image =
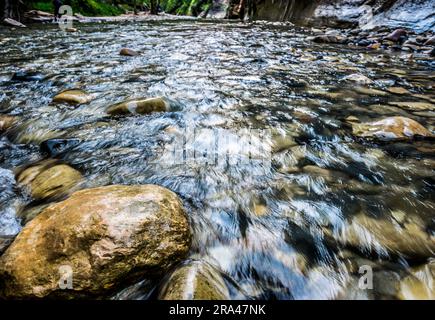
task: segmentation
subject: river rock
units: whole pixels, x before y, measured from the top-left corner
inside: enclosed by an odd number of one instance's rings
[[[424,46],[435,45],[435,36],[432,37],[428,39],[428,40],[424,42]]]
[[[159,298],[163,300],[225,300],[229,299],[229,292],[224,280],[219,271],[207,263],[198,261],[193,261],[181,267],[174,271],[162,289]]]
[[[400,282],[400,286],[398,296],[399,299],[406,300],[435,300],[435,262],[433,261],[425,265],[410,269],[410,275],[403,278]]]
[[[123,48],[121,49],[119,54],[125,56],[135,56],[139,55],[139,53],[131,49],[125,48]]]
[[[429,137],[433,137],[432,133],[416,121],[402,116],[396,116],[369,123],[353,123],[352,128],[353,134],[359,137],[370,138],[374,138],[385,141],[410,139],[416,136]]]
[[[181,201],[171,190],[155,185],[138,185],[132,186],[112,185],[98,188],[82,190],[74,193],[68,199],[50,206],[24,227],[12,244],[0,258],[0,296],[7,298],[37,298],[50,297],[73,298],[94,296],[99,297],[105,296],[117,289],[120,285],[140,279],[158,277],[164,274],[187,254],[191,239],[189,225]],[[72,272],[72,288],[63,291],[59,286],[63,269]]]
[[[110,115],[116,115],[139,114],[148,114],[154,112],[162,112],[169,111],[170,106],[168,102],[164,99],[160,97],[155,98],[137,99],[125,101],[108,107],[107,112]]]
[[[415,102],[409,101],[407,102],[389,102],[390,105],[392,105],[411,111],[419,111],[434,110],[435,112],[435,105],[429,102]]]
[[[353,217],[349,224],[341,230],[340,234],[334,237],[341,243],[359,248],[363,251],[377,252],[383,255],[386,253],[395,255],[399,254],[411,258],[423,258],[432,257],[435,251],[435,236],[426,232],[426,227],[424,223],[413,217],[407,217],[403,223],[399,224],[392,219],[384,218],[377,218],[361,213]]]
[[[373,80],[361,74],[352,74],[343,78],[343,80],[351,82],[353,82],[364,85],[368,85],[373,83]]]
[[[342,37],[343,36],[332,35],[328,35],[324,34],[326,35],[320,35],[312,37],[307,38],[307,40],[310,40],[316,43],[337,43],[341,44],[346,42],[346,38]]]
[[[89,94],[82,90],[75,89],[73,90],[67,90],[60,93],[56,95],[53,99],[54,102],[61,103],[67,103],[76,105],[77,104],[82,104],[90,102],[92,99],[92,95]]]
[[[401,95],[407,94],[411,94],[410,93],[407,89],[400,87],[389,87],[391,88],[387,88],[387,90],[389,93]]]
[[[4,115],[0,115],[0,132],[2,132],[7,130],[10,128],[17,122],[18,118],[19,117]]]
[[[17,178],[18,183],[29,188],[32,198],[36,200],[51,198],[58,198],[66,196],[79,186],[80,182],[82,182],[82,176],[79,171],[76,170],[65,164],[58,164],[51,166],[52,162],[40,164],[27,168],[18,175]]]
[[[8,25],[14,27],[16,27],[25,28],[26,26],[20,22],[10,18],[7,18],[2,21],[4,23],[2,24]]]
[[[397,29],[395,30],[383,39],[394,42],[399,42],[399,40],[403,38],[407,35],[407,31],[403,29]]]

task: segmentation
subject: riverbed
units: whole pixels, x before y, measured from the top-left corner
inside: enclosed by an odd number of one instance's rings
[[[428,263],[434,256],[412,246],[432,248],[435,235],[434,186],[435,148],[433,139],[378,141],[354,136],[352,125],[400,115],[414,120],[433,133],[435,128],[434,59],[427,55],[383,50],[370,51],[365,48],[338,44],[319,44],[308,41],[310,30],[280,23],[181,20],[82,24],[75,26],[80,32],[64,32],[54,25],[39,25],[17,30],[0,30],[0,113],[19,117],[19,123],[0,136],[0,236],[14,236],[23,228],[20,213],[35,205],[28,193],[16,183],[14,173],[17,168],[49,158],[54,158],[80,171],[85,178],[85,188],[117,184],[157,184],[172,190],[182,198],[191,225],[193,240],[188,259],[206,261],[223,274],[232,299],[380,299],[398,297],[403,280],[417,268]],[[107,106],[127,100],[147,97],[164,97],[171,105],[171,111],[123,117],[108,116]],[[154,280],[123,288],[112,298],[121,299],[154,299],[160,283]],[[93,97],[91,102],[73,106],[51,101],[58,92],[74,88],[84,90]],[[376,235],[376,228],[358,229],[356,241],[344,232],[360,217],[368,217],[386,233]],[[374,274],[374,290],[359,287],[362,266],[369,266]],[[59,151],[40,147],[49,139],[64,139]],[[365,83],[346,81],[346,76],[359,73],[372,81]],[[125,46],[140,53],[128,58],[118,53]],[[407,245],[388,247],[390,242],[398,243],[395,237],[402,237]],[[427,245],[414,239],[427,239]],[[403,226],[412,226],[402,234]]]

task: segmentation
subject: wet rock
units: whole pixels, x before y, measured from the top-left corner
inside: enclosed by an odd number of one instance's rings
[[[12,244],[0,258],[1,296],[5,298],[31,298],[56,297],[60,298],[97,297],[107,296],[122,285],[146,278],[155,278],[163,275],[186,255],[189,249],[191,236],[187,219],[180,199],[171,191],[162,187],[153,185],[141,185],[131,186],[113,185],[104,187],[83,190],[76,192],[64,201],[51,205],[24,227]],[[59,288],[59,280],[65,267],[72,272],[73,289],[63,290]]]
[[[377,96],[386,96],[387,94],[386,92],[379,90],[367,87],[364,87],[358,86],[354,88],[354,92],[355,91],[364,95]]]
[[[66,28],[65,31],[68,32],[78,32],[78,29],[77,28],[69,27],[71,28]]]
[[[347,81],[365,85],[368,85],[373,83],[373,80],[361,74],[352,74],[343,78],[344,81]]]
[[[435,110],[435,105],[431,103],[427,102],[412,102],[408,101],[406,102],[389,102],[390,105],[392,105],[411,111],[424,111]]]
[[[93,96],[89,94],[82,90],[75,89],[73,90],[66,90],[56,95],[53,99],[54,102],[61,103],[67,103],[75,105],[76,104],[82,104],[90,102],[93,98]]]
[[[373,274],[373,289],[378,297],[392,299],[396,297],[399,290],[400,282],[400,276],[397,272],[391,271],[378,271]]]
[[[374,138],[385,141],[398,140],[410,139],[416,136],[429,137],[433,136],[431,132],[430,132],[420,124],[414,120],[404,117],[399,116],[395,117],[391,117],[369,123],[356,123],[352,124],[352,130],[354,135],[366,138]]]
[[[106,110],[109,115],[117,115],[140,114],[148,114],[154,112],[162,112],[169,111],[170,107],[169,103],[164,99],[160,97],[155,98],[139,99],[130,100],[119,103],[111,106]]]
[[[45,79],[45,75],[35,71],[21,71],[14,73],[11,80],[14,81],[41,81]]]
[[[346,38],[345,38],[341,36],[332,35],[328,35],[324,34],[326,35],[320,35],[312,37],[307,38],[307,39],[316,43],[335,43],[342,44],[346,42]]]
[[[17,123],[18,119],[19,118],[15,116],[1,115],[0,113],[0,132],[6,131],[7,130]]]
[[[428,39],[428,40],[424,42],[424,46],[435,45],[435,36],[432,37]]]
[[[431,257],[435,251],[435,236],[431,235],[426,232],[426,227],[423,222],[410,216],[401,224],[387,218],[377,218],[361,213],[353,217],[349,224],[342,229],[340,233],[335,235],[335,239],[344,244],[359,248],[364,252],[374,252],[383,255],[387,254],[400,255],[411,258],[424,258]]]
[[[14,237],[4,236],[0,236],[0,255],[9,247],[12,242]]]
[[[207,263],[198,261],[193,261],[179,268],[171,275],[162,289],[158,299],[165,300],[226,300],[230,298],[228,289],[222,276],[219,271]]]
[[[32,198],[36,200],[51,198],[58,198],[66,196],[75,190],[82,181],[82,176],[80,172],[64,164],[58,164],[51,166],[53,162],[44,162],[44,163],[27,168],[20,173],[17,177],[18,183],[29,188]]]
[[[398,42],[406,37],[407,33],[407,31],[403,29],[397,29],[395,30],[383,39],[394,42]]]
[[[380,48],[381,46],[381,44],[379,43],[373,43],[375,44],[368,45],[367,48],[369,49],[376,50]]]
[[[139,54],[139,53],[131,49],[125,48],[123,48],[121,49],[119,54],[125,56],[138,56]]]
[[[331,182],[339,180],[349,180],[349,177],[345,174],[339,171],[327,169],[312,165],[308,165],[303,167],[303,172],[307,173],[314,176],[318,176],[322,177],[327,181]]]
[[[407,94],[411,94],[410,93],[407,89],[400,87],[389,87],[391,88],[387,88],[387,90],[389,93],[401,95]]]
[[[9,26],[16,27],[25,28],[26,26],[20,22],[10,18],[7,18],[3,20],[2,23]]]
[[[435,300],[435,262],[433,260],[427,264],[416,268],[412,268],[409,275],[405,277],[400,281],[399,290],[397,295],[399,299],[406,300]]]
[[[77,139],[73,138],[71,139],[50,139],[45,141],[41,143],[41,150],[46,153],[53,157],[66,152],[66,151],[70,150],[81,143],[80,139]]]

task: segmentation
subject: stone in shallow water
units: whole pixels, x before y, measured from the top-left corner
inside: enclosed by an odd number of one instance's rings
[[[387,141],[409,139],[415,136],[432,137],[432,133],[425,128],[420,124],[414,120],[404,117],[396,116],[369,123],[356,123],[352,124],[352,130],[354,135],[366,138],[374,138]]]
[[[392,220],[385,218],[377,218],[361,213],[354,217],[346,227],[339,234],[335,235],[336,240],[344,244],[359,248],[363,251],[377,252],[383,255],[386,253],[395,255],[398,254],[410,258],[423,258],[432,257],[435,250],[435,237],[426,232],[426,227],[423,222],[413,217],[408,217],[404,223],[400,224]]]
[[[406,110],[413,111],[418,111],[435,110],[435,105],[431,103],[427,102],[389,102],[390,106],[391,105],[397,106]]]
[[[62,103],[77,104],[82,104],[87,103],[91,101],[93,97],[89,94],[82,90],[75,89],[73,90],[67,90],[60,93],[56,95],[53,99],[54,102]]]
[[[398,294],[398,298],[404,300],[435,300],[435,262],[432,261],[427,264],[420,266],[416,268],[412,268],[409,275],[403,278],[400,283],[400,289]]]
[[[82,176],[80,172],[64,164],[59,164],[52,166],[53,162],[44,162],[44,163],[27,168],[18,175],[17,182],[29,188],[32,198],[36,200],[51,198],[57,198],[66,196],[77,188],[82,180]]]
[[[18,117],[14,116],[2,115],[0,115],[0,132],[6,131],[7,130],[13,126],[18,120]]]
[[[384,38],[384,40],[392,41],[393,42],[397,42],[401,39],[407,35],[407,34],[406,30],[402,29],[397,29]]]
[[[125,56],[135,56],[139,55],[139,53],[131,49],[125,48],[123,48],[121,49],[119,54]]]
[[[219,271],[207,263],[198,261],[193,261],[177,269],[170,277],[162,289],[158,299],[165,300],[224,300],[229,299],[229,292],[224,280]]]
[[[155,112],[162,112],[169,111],[170,107],[169,103],[164,99],[160,97],[156,97],[156,98],[136,99],[125,101],[108,107],[107,112],[110,115],[117,115],[140,114],[147,114]]]
[[[373,80],[361,74],[352,74],[343,78],[343,80],[360,84],[368,85],[373,83]]]
[[[67,200],[51,205],[25,226],[11,245],[0,258],[1,296],[7,298],[41,298],[46,297],[71,298],[97,296],[106,296],[124,284],[134,282],[140,279],[161,277],[188,254],[191,240],[189,224],[180,199],[171,190],[155,185],[136,185],[132,186],[112,185],[104,187],[83,190],[76,192]],[[73,289],[63,290],[58,286],[62,270],[72,271]]]
[[[387,91],[394,94],[398,94],[401,95],[406,94],[410,94],[410,93],[407,89],[400,87],[389,87],[391,88],[387,88]]]

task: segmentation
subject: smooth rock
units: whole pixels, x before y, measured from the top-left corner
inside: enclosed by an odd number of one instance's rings
[[[189,225],[181,201],[171,190],[155,185],[137,185],[133,186],[113,185],[77,191],[64,201],[51,205],[25,226],[8,249],[0,258],[0,295],[4,298],[19,298],[23,299],[51,297],[61,298],[104,297],[113,292],[122,285],[135,282],[140,279],[160,277],[187,255],[191,240]],[[72,289],[62,290],[59,285],[65,272],[72,277]]]
[[[58,198],[66,196],[76,189],[82,181],[82,176],[80,172],[64,164],[57,164],[51,167],[51,163],[43,163],[43,164],[32,166],[21,172],[17,177],[17,182],[20,184],[29,188],[32,198],[36,200],[51,198]]]
[[[354,82],[360,84],[368,85],[373,83],[373,80],[361,74],[353,74],[346,76],[342,79],[345,81]]]
[[[407,94],[411,94],[410,93],[407,89],[400,87],[391,87],[387,88],[387,90],[389,93],[401,95]]]
[[[392,105],[411,111],[420,111],[435,110],[435,104],[434,104],[427,102],[389,102],[390,105]]]
[[[420,124],[414,120],[400,116],[396,116],[369,123],[356,123],[352,124],[352,130],[354,135],[366,138],[374,138],[387,141],[394,140],[399,140],[410,139],[415,136],[432,137],[432,133],[425,128]]]
[[[219,271],[207,263],[198,261],[193,261],[177,269],[173,272],[160,292],[159,299],[166,300],[226,300],[230,298],[228,289],[222,276]]]
[[[435,36],[432,37],[428,39],[428,40],[424,42],[424,46],[435,45]]]
[[[11,81],[41,81],[45,79],[47,77],[46,76],[36,71],[19,71],[13,74]]]
[[[375,218],[365,214],[360,213],[353,217],[347,226],[345,226],[341,232],[335,236],[338,241],[344,244],[359,248],[363,251],[377,252],[383,255],[386,253],[396,255],[400,255],[412,258],[423,258],[432,257],[435,251],[435,237],[426,232],[426,227],[422,222],[415,219],[407,218],[405,222],[401,224],[386,218]]]
[[[131,49],[125,48],[123,48],[121,49],[119,54],[125,56],[138,56],[139,54],[139,53]]]
[[[400,282],[400,288],[398,294],[398,298],[404,300],[435,300],[435,262],[433,261],[426,264],[410,270],[410,275],[403,278]]]
[[[60,93],[56,95],[53,99],[54,102],[61,103],[78,104],[82,104],[87,103],[91,101],[93,97],[89,94],[82,90],[75,89],[73,90],[67,90]]]
[[[397,29],[384,38],[386,40],[394,42],[399,42],[399,40],[407,35],[407,31],[403,29]]]
[[[125,101],[108,107],[107,112],[110,115],[116,115],[139,114],[148,114],[154,112],[162,112],[169,111],[170,107],[169,103],[161,97],[155,97],[157,98],[138,99]]]
[[[7,18],[3,20],[2,23],[10,26],[15,27],[25,28],[26,26],[20,22],[10,18]]]
[[[331,35],[320,35],[316,36],[307,38],[307,40],[310,40],[316,43],[336,43],[341,44],[346,42],[346,40],[345,38],[341,36]]]
[[[19,118],[15,116],[3,115],[0,114],[0,132],[6,131],[7,130],[17,123],[18,119]]]

